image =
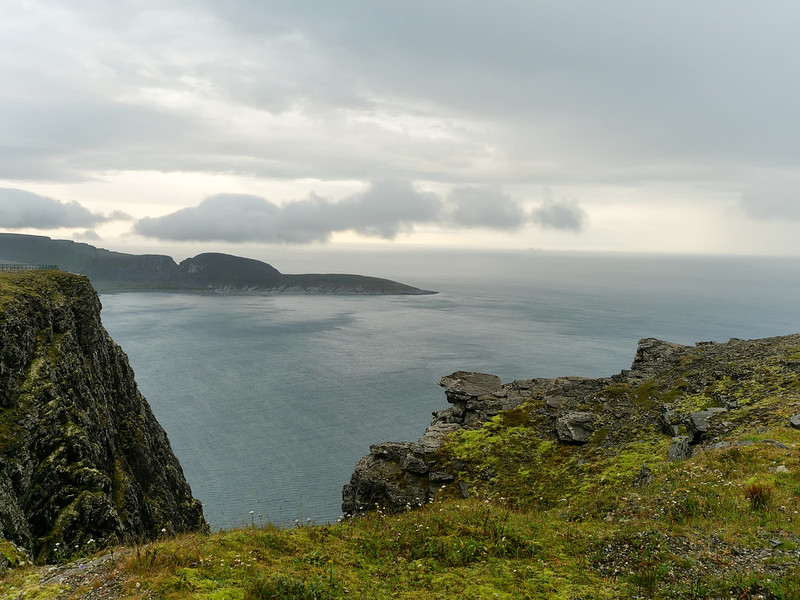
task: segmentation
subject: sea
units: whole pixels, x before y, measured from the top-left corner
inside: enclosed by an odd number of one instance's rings
[[[314,259],[319,269],[387,277],[439,293],[413,296],[370,296],[224,295],[181,293],[122,293],[101,295],[103,324],[128,355],[140,388],[166,432],[212,528],[221,529],[252,523],[296,524],[333,522],[341,517],[341,491],[359,458],[368,453],[370,444],[388,441],[416,441],[430,422],[432,411],[448,406],[439,379],[459,369],[496,374],[504,380],[571,375],[608,376],[630,367],[639,339],[651,336],[679,343],[767,337],[800,332],[800,258],[580,254],[527,251],[492,252],[415,252],[410,253],[313,255],[273,264],[283,272],[312,272]]]

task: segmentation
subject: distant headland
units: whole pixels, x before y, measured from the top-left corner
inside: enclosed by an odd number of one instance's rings
[[[55,240],[45,236],[0,233],[0,261],[19,263],[53,265],[63,270],[86,275],[100,292],[150,291],[183,291],[244,294],[412,295],[437,293],[387,279],[351,274],[283,274],[269,264],[253,259],[218,253],[204,253],[177,263],[171,256],[152,254],[137,255],[112,251],[69,240]]]

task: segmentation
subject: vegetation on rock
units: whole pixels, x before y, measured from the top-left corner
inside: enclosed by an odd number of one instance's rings
[[[164,528],[178,533],[205,528],[201,504],[193,498],[164,432],[138,389],[126,357],[101,326],[99,298],[85,277],[54,271],[0,273],[0,539],[8,543],[0,547],[0,558],[12,563],[9,543],[39,563],[69,556],[92,541],[91,547],[154,538]]]

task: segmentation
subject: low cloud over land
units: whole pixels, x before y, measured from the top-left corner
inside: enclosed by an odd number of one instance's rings
[[[288,202],[280,206],[261,197],[250,195],[221,194],[208,197],[196,207],[185,208],[161,217],[140,219],[134,226],[135,233],[163,240],[180,241],[208,241],[282,243],[326,242],[335,232],[352,231],[366,236],[394,239],[398,234],[412,231],[418,225],[434,225],[458,229],[482,228],[500,230],[515,230],[528,223],[534,223],[546,228],[580,231],[586,217],[577,202],[547,200],[530,211],[526,211],[521,203],[497,188],[458,187],[446,197],[418,189],[408,182],[373,182],[366,191],[336,201],[314,194],[306,199]]]
[[[7,229],[48,229],[90,227],[106,222],[116,220],[130,220],[129,216],[119,211],[115,211],[107,215],[93,212],[76,202],[65,202],[19,189],[11,188],[0,188],[0,227]]]

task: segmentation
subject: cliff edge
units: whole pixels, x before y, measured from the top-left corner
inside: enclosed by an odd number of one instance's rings
[[[552,502],[609,488],[610,484],[636,484],[636,477],[647,479],[650,468],[663,462],[683,460],[699,452],[747,445],[769,428],[800,429],[800,334],[754,340],[732,339],[725,343],[699,342],[692,347],[650,338],[640,340],[631,368],[604,378],[569,377],[525,379],[504,384],[494,375],[460,371],[441,379],[450,408],[434,412],[431,424],[418,442],[387,442],[370,446],[370,453],[359,460],[341,495],[344,514],[352,515],[380,508],[395,511],[427,503],[442,495],[498,494],[523,507],[547,507]],[[788,450],[784,443],[769,439],[763,442]]]
[[[0,273],[0,562],[14,545],[40,563],[109,544],[154,539],[163,531],[175,533],[207,529],[200,502],[194,498],[166,436],[137,387],[126,356],[101,326],[99,298],[86,277],[54,271]]]

